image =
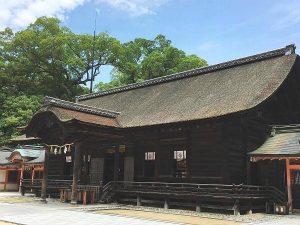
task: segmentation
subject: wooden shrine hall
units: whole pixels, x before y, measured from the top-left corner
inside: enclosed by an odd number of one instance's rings
[[[277,205],[284,205],[288,203],[285,176],[281,175],[281,180],[273,182],[272,177],[262,176],[265,166],[275,172],[272,165],[259,166],[250,161],[249,153],[261,147],[271,134],[273,124],[281,125],[300,124],[300,61],[293,44],[283,48],[218,64],[145,81],[121,87],[76,97],[76,103],[45,96],[44,105],[34,115],[25,129],[26,136],[40,138],[46,145],[45,168],[42,189],[42,198],[46,197],[48,185],[51,179],[71,180],[72,203],[78,202],[78,190],[80,185],[95,185],[103,188],[99,200],[106,203],[115,200],[122,202],[134,201],[138,204],[160,204],[167,208],[175,206],[195,207],[196,210],[205,210],[206,208],[232,210],[236,213],[261,209],[274,210]]]

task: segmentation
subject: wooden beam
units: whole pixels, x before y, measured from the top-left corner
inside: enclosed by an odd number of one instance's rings
[[[47,147],[45,147],[45,153],[44,168],[42,184],[41,197],[43,202],[46,202],[47,192],[48,175],[49,159],[49,148]]]
[[[300,165],[289,165],[289,169],[292,170],[292,169],[296,170],[300,170]]]
[[[72,188],[71,199],[71,204],[77,204],[78,197],[77,188],[79,175],[80,163],[80,142],[75,142],[75,150],[74,159],[73,176]]]
[[[275,157],[269,156],[252,156],[251,158],[250,156],[250,161],[252,162],[256,162],[260,160],[288,160],[286,159],[291,160],[299,160],[300,158],[299,156],[294,156],[290,157],[284,156],[280,157],[282,156],[273,156]],[[289,166],[293,166],[295,165],[291,165]]]
[[[291,184],[291,180],[290,167],[289,169],[290,165],[289,159],[286,159],[286,174],[287,184],[288,200],[288,208],[291,213],[292,211],[292,195]]]
[[[119,177],[119,161],[120,157],[119,150],[119,146],[116,146],[116,149],[114,157],[114,181],[118,181]]]

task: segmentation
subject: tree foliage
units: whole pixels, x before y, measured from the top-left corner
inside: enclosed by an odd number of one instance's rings
[[[121,51],[122,47],[119,41],[105,33],[101,33],[96,36],[95,41],[92,35],[83,34],[79,35],[72,33],[68,28],[60,26],[60,21],[55,18],[51,18],[41,17],[27,28],[14,34],[10,28],[1,33],[0,40],[0,47],[2,50],[2,58],[7,72],[14,77],[14,81],[22,84],[18,91],[28,94],[34,94],[49,95],[65,99],[72,99],[75,95],[84,93],[85,89],[79,84],[85,84],[92,79],[91,73],[92,69],[96,75],[102,65],[113,65]]]
[[[15,128],[26,125],[32,116],[35,111],[37,110],[41,103],[41,97],[37,96],[28,96],[22,95],[17,97],[13,97],[11,96],[6,98],[0,112],[0,131],[4,134],[0,136],[0,146],[6,144],[9,139],[18,133]]]
[[[172,74],[199,67],[206,66],[207,62],[195,55],[187,55],[184,51],[180,50],[172,45],[171,41],[166,39],[166,37],[162,35],[158,35],[154,40],[149,40],[141,38],[138,38],[134,40],[123,44],[123,52],[120,56],[119,60],[116,63],[115,68],[112,73],[112,80],[108,83],[99,83],[96,87],[100,90],[107,89],[132,83]]]

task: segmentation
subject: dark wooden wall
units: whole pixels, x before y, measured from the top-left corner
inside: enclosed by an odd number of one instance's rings
[[[48,174],[49,178],[54,179],[64,179],[66,178],[65,169],[65,155],[58,155],[50,154],[49,161],[49,169]]]
[[[212,124],[207,124],[199,125],[190,130],[190,148],[187,154],[190,155],[190,159],[188,163],[190,163],[191,173],[190,175],[193,182],[208,183],[222,183],[226,182],[226,170],[228,169],[224,160],[225,151],[224,144],[224,136],[221,123],[214,123]]]
[[[181,125],[170,127],[163,127],[159,129],[150,129],[137,132],[134,136],[135,156],[135,181],[155,181],[178,182],[209,183],[243,183],[246,179],[246,150],[242,124],[240,119],[235,121],[219,121],[197,124]],[[174,178],[174,163],[173,150],[187,150],[187,178]],[[154,177],[144,177],[144,165],[145,161],[144,156],[147,151],[156,151],[156,164]]]

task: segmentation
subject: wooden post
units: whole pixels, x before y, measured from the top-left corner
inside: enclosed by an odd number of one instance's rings
[[[251,163],[249,158],[247,156],[246,165],[246,173],[247,181],[247,185],[251,185],[252,184],[251,175]]]
[[[290,166],[289,159],[286,159],[286,177],[287,185],[288,201],[288,206],[289,212],[292,212],[293,208],[292,207],[292,194],[291,185],[291,181]]]
[[[35,175],[35,170],[33,166],[31,177],[32,184],[33,183]]]
[[[71,204],[77,204],[78,196],[77,190],[79,174],[80,164],[80,144],[79,142],[75,142],[74,162],[73,171],[73,178],[72,187],[71,200]]]
[[[5,178],[4,187],[4,191],[7,191],[8,175],[10,171],[9,168],[7,171],[6,169]]]
[[[22,165],[20,173],[19,188],[19,192],[22,193],[22,186],[23,178],[24,170],[24,166]]]
[[[119,146],[117,146],[115,150],[114,165],[114,181],[118,181],[119,175],[119,157],[120,159],[119,150]]]
[[[43,202],[46,202],[47,192],[48,175],[49,156],[49,150],[47,146],[45,149],[45,153],[44,168],[42,184],[41,197]]]
[[[187,178],[191,179],[190,178],[192,177],[191,172],[192,164],[191,166],[192,156],[191,139],[191,131],[189,130],[187,130],[186,137],[186,142],[187,146],[186,153],[186,157],[187,173]]]

